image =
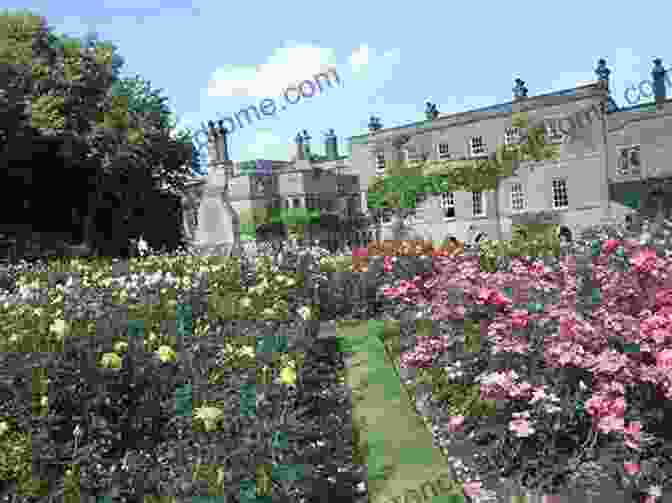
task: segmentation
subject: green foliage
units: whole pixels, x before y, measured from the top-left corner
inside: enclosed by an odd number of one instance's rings
[[[527,225],[515,226],[512,240],[508,241],[485,240],[480,243],[479,252],[479,258],[481,269],[487,272],[495,272],[497,268],[497,257],[533,257],[560,256],[560,242],[557,233],[557,226],[548,224],[531,224]]]
[[[432,396],[436,400],[447,404],[449,412],[451,416],[459,415],[484,417],[494,414],[496,406],[493,400],[480,400],[480,384],[469,385],[463,384],[457,384],[449,382],[445,370],[441,368],[431,368],[427,369],[419,369],[417,382],[431,384],[432,388]]]

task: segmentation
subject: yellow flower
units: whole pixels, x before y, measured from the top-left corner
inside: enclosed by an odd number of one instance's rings
[[[115,353],[107,353],[103,355],[101,362],[104,367],[107,368],[119,369],[121,366],[121,358]]]
[[[211,431],[215,428],[218,421],[220,421],[223,416],[222,410],[216,407],[201,407],[196,410],[196,418],[201,419],[205,425],[206,431]]]
[[[292,368],[288,366],[283,368],[280,373],[280,377],[279,379],[281,383],[288,385],[295,385],[297,376],[296,371]]]
[[[41,401],[40,403],[41,407],[47,407],[48,405],[48,398],[47,396],[43,396],[42,398],[41,396]]]
[[[14,335],[10,336],[9,341],[11,343],[15,343],[19,341],[21,337],[22,336],[20,336],[16,334],[12,334]]]
[[[273,309],[268,308],[263,310],[262,315],[266,317],[274,317],[276,313]]]
[[[120,353],[125,351],[128,347],[128,343],[123,341],[119,341],[121,342],[117,342],[114,346],[115,352]]]
[[[158,355],[160,360],[164,363],[175,359],[176,355],[173,349],[165,345],[161,345],[156,352]]]
[[[253,347],[248,345],[249,346],[243,346],[243,347],[239,349],[238,353],[243,356],[247,356],[254,359],[255,355],[254,349]]]
[[[240,304],[244,307],[250,307],[252,302],[250,298],[248,297],[243,297],[240,302]]]
[[[50,331],[57,334],[58,338],[61,339],[67,331],[68,327],[66,322],[62,319],[57,319],[52,323],[50,327]]]
[[[283,275],[280,275],[276,277],[275,280],[279,283],[285,282],[288,278],[287,277]]]
[[[38,307],[33,309],[33,313],[37,316],[41,316],[42,312],[43,314],[43,309]]]
[[[1,423],[0,421],[0,436],[4,435],[9,429],[9,425],[6,421],[2,421]]]
[[[286,282],[287,286],[294,286],[296,283],[296,281],[292,278],[288,278]]]

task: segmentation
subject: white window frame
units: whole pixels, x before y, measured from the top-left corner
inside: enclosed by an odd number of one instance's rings
[[[485,194],[484,192],[472,192],[472,215],[475,217],[481,217],[486,215],[486,209],[485,205],[486,201]],[[476,210],[476,204],[479,200],[481,212],[477,213]],[[480,194],[479,198],[477,200],[477,194]]]
[[[507,127],[505,130],[505,134],[504,141],[505,145],[513,145],[517,144],[520,140],[521,136],[521,129],[518,127]]]
[[[380,217],[380,222],[382,226],[391,225],[392,223],[392,218],[394,211],[393,209],[389,208],[384,208]]]
[[[564,142],[565,134],[556,127],[561,122],[562,118],[557,117],[550,117],[552,118],[547,118],[544,122],[546,141],[549,143],[560,143]],[[555,127],[549,127],[552,123]]]
[[[437,144],[436,148],[438,160],[444,160],[449,159],[451,158],[451,154],[449,148],[449,144],[444,142],[442,142]],[[441,147],[445,148],[445,152],[441,152]]]
[[[375,158],[376,174],[378,176],[380,176],[384,175],[385,167],[385,156],[384,152],[378,150],[375,154]]]
[[[553,178],[551,184],[552,182],[552,205],[553,209],[565,209],[569,207],[568,186],[566,178]],[[556,187],[561,187],[564,186],[565,197],[567,205],[557,205],[556,203]],[[563,182],[563,185],[559,185],[555,182]],[[561,199],[559,196],[557,199]],[[557,190],[560,192],[560,189]]]
[[[523,184],[520,182],[515,182],[510,185],[510,207],[512,212],[524,211],[526,208],[526,200],[523,188]],[[520,207],[517,207],[516,202],[520,202]]]
[[[487,148],[485,142],[482,135],[477,135],[479,136],[474,136],[470,138],[469,143],[469,151],[471,157],[480,157],[487,156]],[[474,147],[476,143],[480,143],[480,151],[476,152]]]
[[[450,221],[455,220],[456,216],[455,209],[455,192],[442,192],[441,195],[440,205],[444,215],[444,220],[448,220]],[[447,210],[452,208],[453,212],[453,216],[448,216],[445,214]]]
[[[617,162],[617,172],[618,176],[642,176],[641,147],[640,143],[635,145],[623,146],[616,147],[618,151]],[[632,170],[632,159],[631,155],[636,150],[639,163],[639,165],[636,170]],[[625,170],[621,170],[622,162],[622,152],[629,152],[627,156],[627,166]]]

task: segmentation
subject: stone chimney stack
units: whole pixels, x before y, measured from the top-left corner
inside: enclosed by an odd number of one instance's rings
[[[306,160],[311,160],[310,143],[311,138],[307,131],[308,130],[303,130],[303,135],[304,155]]]
[[[512,89],[514,96],[514,101],[516,101],[527,97],[528,90],[525,86],[525,82],[519,78],[515,78],[515,85]]]
[[[208,135],[208,144],[209,164],[217,164],[229,161],[227,138],[228,130],[223,125],[223,120],[218,120],[219,127],[215,128],[215,123],[212,121],[208,121],[209,128]]]
[[[336,135],[334,133],[334,129],[332,128],[326,133],[325,140],[325,152],[327,160],[336,160],[338,157],[338,143]]]
[[[299,132],[295,138],[296,150],[296,160],[298,161],[303,160],[305,159],[303,146],[303,138],[300,132]]]
[[[653,92],[657,108],[661,108],[666,99],[666,88],[665,79],[667,72],[662,65],[662,59],[658,58],[653,60],[654,64],[654,67],[651,73],[653,84]]]

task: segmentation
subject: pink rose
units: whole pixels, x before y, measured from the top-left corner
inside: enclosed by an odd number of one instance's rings
[[[668,369],[672,368],[672,349],[667,349],[660,352],[656,355],[656,367],[663,369]]]
[[[463,490],[466,496],[472,498],[476,497],[481,493],[482,483],[479,481],[466,481],[463,485]]]
[[[635,270],[638,272],[650,272],[655,269],[657,260],[657,256],[655,251],[651,250],[644,250],[639,252],[636,256],[630,259],[630,261],[633,265]]]
[[[603,253],[608,254],[609,254],[615,250],[618,246],[619,245],[619,241],[614,239],[609,239],[603,244],[602,249]]]
[[[458,431],[461,430],[464,424],[465,418],[462,414],[457,416],[453,416],[450,420],[448,426],[448,430],[453,433]]]
[[[393,268],[392,263],[392,257],[386,256],[385,255],[384,262],[384,271],[387,272],[391,272]]]
[[[635,475],[636,474],[640,471],[640,465],[636,463],[632,463],[626,462],[624,464],[624,469],[627,474],[631,476]]]
[[[518,418],[510,421],[509,425],[509,429],[515,433],[519,437],[527,437],[534,433],[535,431],[527,420],[523,418]]]

